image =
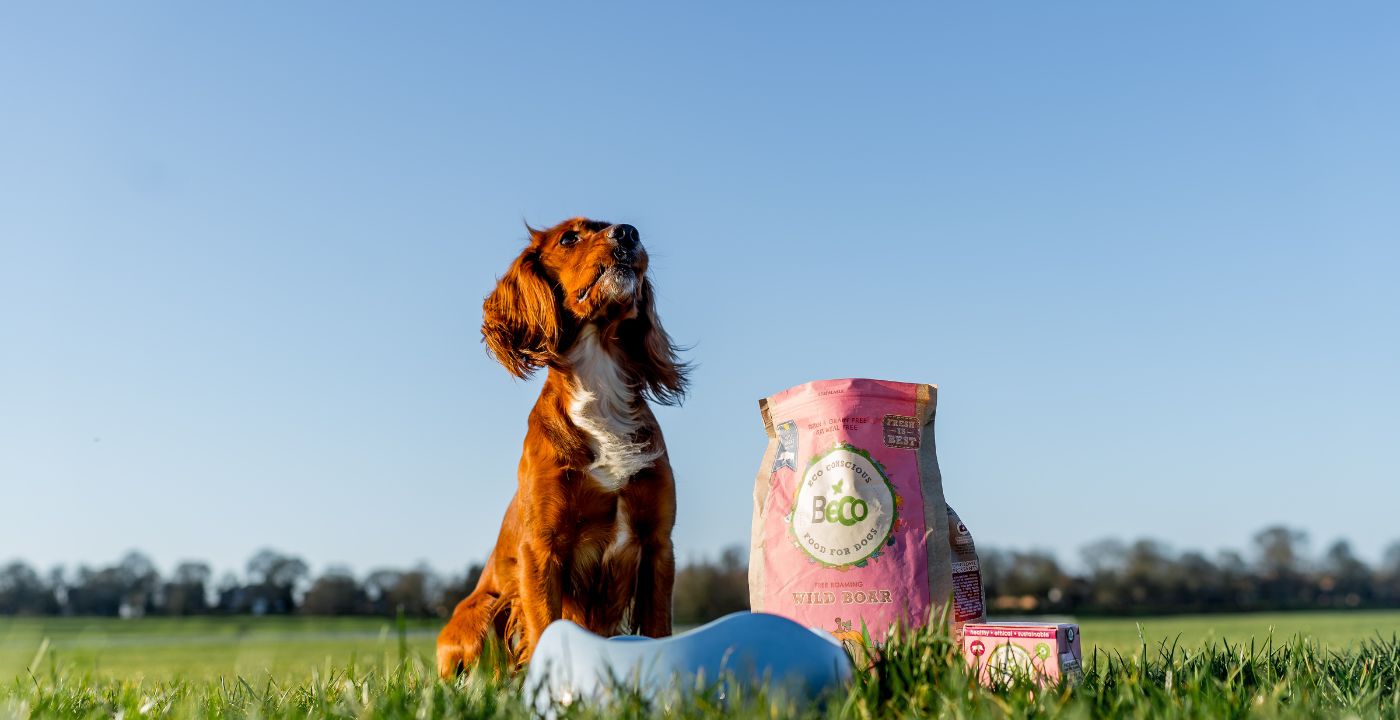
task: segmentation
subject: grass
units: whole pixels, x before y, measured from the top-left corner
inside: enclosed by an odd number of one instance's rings
[[[1388,638],[1400,633],[1400,612],[1389,610],[1372,611],[1319,611],[1169,616],[1161,617],[1113,619],[1090,618],[1079,620],[1085,643],[1094,644],[1105,650],[1129,653],[1140,649],[1142,643],[1139,634],[1140,630],[1151,646],[1163,641],[1176,642],[1183,647],[1199,647],[1213,641],[1226,641],[1236,644],[1269,637],[1286,638],[1302,634],[1325,648],[1338,650],[1356,646],[1359,641],[1378,638]]]
[[[725,699],[712,688],[669,703],[678,717],[846,717],[866,719],[906,717],[1023,717],[1031,714],[1061,717],[1400,717],[1400,643],[1394,638],[1400,613],[1298,613],[1281,615],[1163,618],[1140,621],[1151,637],[1181,637],[1174,644],[1144,645],[1132,620],[1085,620],[1084,635],[1099,651],[1086,650],[1084,684],[1074,688],[986,690],[969,680],[949,640],[937,632],[916,632],[891,641],[873,670],[859,674],[849,690],[805,712],[758,688],[730,688]],[[445,717],[529,717],[518,678],[495,679],[485,672],[449,684],[438,681],[430,666],[431,627],[405,627],[402,634],[380,621],[193,621],[149,620],[125,623],[68,620],[0,623],[0,659],[11,659],[13,641],[43,633],[51,638],[33,673],[22,669],[0,688],[0,720],[11,717],[120,718]],[[649,717],[658,715],[662,704],[625,693],[609,708],[575,705],[562,713],[569,717]],[[43,640],[27,648],[22,665],[30,665]],[[258,668],[262,650],[272,653],[267,668]]]
[[[414,621],[407,623],[402,636],[390,621],[366,618],[302,618],[298,617],[208,618],[157,618],[125,621],[101,618],[34,618],[0,619],[0,680],[25,673],[43,642],[49,641],[44,655],[67,668],[99,678],[148,679],[174,678],[209,679],[222,676],[271,677],[281,682],[306,678],[311,668],[346,665],[358,657],[398,656],[401,638],[406,652],[430,656],[439,621]]]

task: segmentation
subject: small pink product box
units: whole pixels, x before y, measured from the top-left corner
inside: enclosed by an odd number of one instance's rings
[[[963,627],[963,651],[965,659],[984,685],[1004,685],[1021,678],[1029,678],[1043,685],[1056,685],[1063,679],[1076,684],[1082,677],[1082,659],[1079,626],[1071,623],[970,623]]]

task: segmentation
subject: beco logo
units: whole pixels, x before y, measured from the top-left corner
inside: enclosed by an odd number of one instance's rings
[[[893,488],[880,465],[865,451],[846,444],[839,444],[811,461],[796,489],[790,527],[796,543],[815,560],[830,567],[845,567],[861,563],[881,549],[888,539],[895,522],[896,506]]]
[[[834,502],[828,503],[825,496],[814,496],[813,501],[813,522],[821,522],[824,516],[826,522],[839,523],[850,527],[868,516],[868,502],[853,496],[847,495]]]

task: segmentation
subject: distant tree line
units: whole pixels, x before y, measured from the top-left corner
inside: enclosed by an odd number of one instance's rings
[[[1041,550],[1009,551],[985,547],[979,548],[982,577],[991,616],[1066,614],[1097,615],[1135,615],[1338,608],[1400,608],[1400,540],[1391,545],[1376,568],[1359,559],[1345,540],[1334,541],[1319,557],[1308,554],[1306,533],[1277,525],[1256,533],[1248,553],[1228,549],[1209,556],[1197,551],[1176,552],[1160,541],[1144,539],[1129,543],[1112,539],[1099,540],[1081,549],[1081,568],[1069,570],[1050,552]],[[718,562],[703,561],[678,570],[675,589],[675,616],[677,623],[692,624],[747,608],[746,550],[736,547],[723,553]]]
[[[1318,557],[1308,554],[1306,533],[1282,526],[1271,526],[1255,534],[1248,554],[1228,549],[1209,556],[1197,551],[1177,552],[1159,541],[1144,539],[1129,543],[1107,538],[1082,548],[1082,571],[1069,573],[1049,552],[982,550],[980,560],[991,614],[1054,614],[1063,613],[1125,615],[1231,611],[1400,607],[1400,540],[1390,545],[1378,566],[1372,567],[1356,556],[1347,540],[1335,540]]]
[[[111,567],[79,567],[75,573],[57,567],[42,575],[23,561],[14,561],[0,568],[0,615],[70,615],[127,617],[217,615],[395,615],[401,612],[410,617],[445,616],[476,582],[482,568],[473,565],[464,574],[445,577],[422,565],[411,569],[378,569],[358,578],[346,568],[333,566],[314,579],[305,560],[270,549],[257,552],[247,563],[242,577],[229,572],[216,581],[208,563],[193,561],[180,562],[170,576],[162,577],[148,557],[133,550]]]
[[[1228,549],[1210,557],[1195,551],[1177,552],[1154,540],[1094,542],[1082,550],[1082,569],[1071,573],[1050,552],[980,549],[981,566],[990,614],[1140,614],[1328,608],[1400,607],[1400,541],[1392,545],[1376,568],[1357,558],[1346,541],[1335,541],[1317,558],[1307,554],[1305,533],[1277,525],[1256,533],[1248,556]],[[171,616],[214,615],[343,615],[445,617],[475,585],[482,568],[476,564],[460,575],[441,576],[424,565],[408,569],[378,569],[360,577],[342,567],[332,567],[314,578],[301,558],[264,549],[248,560],[243,576],[227,573],[216,581],[206,562],[181,562],[169,577],[162,577],[148,557],[133,551],[110,567],[81,567],[72,573],[58,567],[43,574],[19,560],[0,567],[0,615]],[[676,573],[673,614],[677,624],[690,625],[748,608],[746,549],[733,547],[714,560],[704,559],[681,566]]]

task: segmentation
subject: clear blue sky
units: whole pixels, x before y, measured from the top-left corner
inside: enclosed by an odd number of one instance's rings
[[[747,539],[752,481],[765,441],[755,400],[811,378],[866,376],[940,384],[939,449],[949,496],[983,545],[1050,548],[1069,561],[1093,538],[1155,536],[1179,548],[1246,547],[1253,531],[1276,521],[1307,529],[1316,549],[1345,536],[1370,560],[1400,534],[1400,329],[1400,12],[1393,3],[1283,5],[1275,3],[675,4],[335,3],[3,3],[0,16],[0,561],[17,555],[41,565],[113,562],[126,548],[146,549],[164,569],[189,556],[232,570],[263,545],[362,570],[423,560],[449,571],[485,556],[511,492],[526,415],[540,384],[512,381],[479,345],[480,302],[523,242],[522,220],[545,225],[576,213],[638,225],[653,257],[663,319],[699,366],[688,404],[660,412],[679,483],[678,553],[689,558]]]

